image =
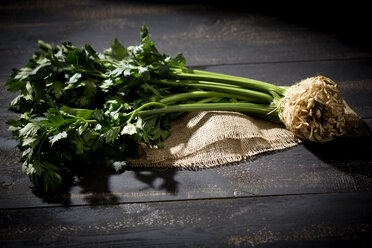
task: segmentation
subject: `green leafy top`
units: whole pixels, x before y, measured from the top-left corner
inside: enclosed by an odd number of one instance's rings
[[[164,139],[169,135],[168,116],[161,115],[144,118],[135,115],[136,111],[147,103],[158,100],[171,91],[166,87],[160,87],[147,83],[151,80],[161,77],[169,72],[169,68],[175,66],[183,68],[186,62],[180,54],[174,58],[158,52],[155,43],[151,42],[147,28],[143,26],[141,30],[140,45],[125,48],[117,38],[113,40],[109,49],[104,50],[103,54],[97,52],[88,44],[82,48],[78,48],[67,42],[54,48],[49,44],[39,40],[39,48],[24,68],[13,69],[10,79],[6,83],[9,91],[21,93],[11,102],[11,110],[21,114],[18,120],[9,120],[10,129],[14,137],[20,141],[19,147],[23,153],[22,159],[23,163],[22,169],[24,173],[28,174],[35,185],[47,191],[55,191],[62,182],[62,176],[74,169],[72,165],[78,160],[93,161],[101,160],[112,165],[115,170],[119,171],[126,165],[125,158],[136,154],[138,142],[161,146]]]

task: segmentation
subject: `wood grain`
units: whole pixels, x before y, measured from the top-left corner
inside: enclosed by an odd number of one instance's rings
[[[33,8],[10,5],[10,7],[1,9],[0,12],[4,17],[0,19],[0,37],[4,38],[0,45],[0,50],[5,56],[0,57],[0,67],[7,72],[13,67],[23,66],[37,46],[38,39],[57,44],[67,40],[78,46],[90,43],[99,51],[108,46],[110,41],[117,37],[127,46],[138,43],[140,26],[145,23],[149,26],[152,38],[158,44],[160,51],[173,55],[182,51],[188,60],[188,65],[201,65],[222,64],[295,61],[332,59],[371,58],[372,51],[355,47],[342,41],[331,33],[320,32],[299,25],[295,23],[288,23],[275,16],[254,12],[249,15],[244,12],[228,11],[208,5],[188,5],[154,4],[145,7],[140,4],[132,3],[122,4],[117,1],[110,1],[106,4],[96,1],[77,4],[71,3],[61,6],[57,3],[37,4]],[[33,5],[26,1],[25,6]]]
[[[372,206],[371,193],[353,193],[351,194],[323,194],[288,196],[252,197],[235,199],[184,201],[153,203],[125,204],[113,206],[58,208],[36,208],[17,210],[0,210],[0,236],[3,243],[10,247],[48,246],[63,247],[67,245],[71,247],[175,247],[306,247],[329,247],[333,246],[342,247],[365,247],[371,240],[371,231],[372,217],[370,213]]]
[[[230,65],[208,66],[190,66],[190,68],[201,69],[221,73],[251,78],[275,84],[288,86],[308,77],[315,76],[320,74],[329,77],[338,83],[340,90],[342,96],[351,107],[360,117],[365,118],[372,117],[372,98],[369,96],[372,91],[372,59],[354,59],[352,60],[338,60],[316,61],[289,62],[275,63],[262,63],[246,64]],[[1,113],[5,113],[10,114],[7,111],[8,106],[12,99],[16,97],[16,94],[8,92],[3,85],[0,88],[0,107]],[[0,83],[6,81],[9,77],[6,73],[2,74],[0,69]]]
[[[120,203],[160,201],[187,199],[222,198],[230,197],[299,194],[315,193],[368,192],[372,191],[372,165],[369,155],[372,151],[372,138],[347,138],[322,145],[309,143],[284,151],[265,155],[237,164],[195,171],[172,169],[161,171],[149,169],[130,169],[121,174],[115,174],[108,169],[98,166],[84,174],[80,175],[80,179],[66,189],[66,193],[52,196],[43,196],[30,190],[31,185],[27,177],[19,173],[20,165],[15,162],[2,164],[2,169],[5,173],[3,180],[0,202],[1,208],[18,208],[44,206],[79,205],[86,204],[90,205]]]

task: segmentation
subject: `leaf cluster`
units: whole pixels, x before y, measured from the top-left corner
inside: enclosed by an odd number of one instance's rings
[[[142,26],[139,45],[126,48],[116,39],[112,40],[111,47],[98,54],[88,43],[82,48],[74,47],[69,41],[55,47],[40,40],[37,51],[23,68],[13,70],[9,79],[6,83],[8,90],[20,93],[10,104],[11,110],[20,114],[18,119],[7,120],[15,139],[19,140],[19,147],[22,152],[22,171],[29,176],[34,184],[45,191],[56,191],[61,184],[65,175],[73,173],[76,165],[88,165],[90,161],[98,161],[110,165],[118,172],[125,167],[127,157],[135,156],[138,152],[138,143],[162,147],[162,142],[169,134],[168,120],[173,116],[159,114],[144,118],[137,114],[142,109],[152,109],[166,95],[177,93],[182,89],[159,86],[150,82],[155,79],[164,78],[172,67],[183,68],[186,61],[181,54],[173,58],[159,52],[150,38],[147,28]]]

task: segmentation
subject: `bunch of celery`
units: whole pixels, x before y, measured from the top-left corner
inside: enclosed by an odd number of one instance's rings
[[[159,53],[149,36],[147,28],[142,26],[140,45],[125,48],[116,38],[112,43],[111,47],[98,54],[89,44],[80,49],[67,42],[55,47],[40,41],[39,47],[25,67],[13,70],[11,77],[6,83],[11,92],[21,92],[11,103],[11,110],[20,113],[19,119],[7,121],[15,138],[20,142],[19,147],[22,152],[22,171],[29,176],[34,184],[45,191],[54,191],[78,169],[82,168],[93,161],[108,164],[119,172],[126,164],[126,156],[136,156],[138,144],[143,143],[161,148],[163,142],[170,134],[168,121],[187,111],[221,110],[241,112],[276,122],[282,122],[299,137],[319,141],[327,140],[343,133],[343,104],[335,84],[329,79],[322,77],[313,78],[289,88],[250,79],[185,68],[185,58],[180,54],[173,58],[167,55]]]

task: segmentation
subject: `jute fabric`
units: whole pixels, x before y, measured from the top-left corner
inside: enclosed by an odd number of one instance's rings
[[[175,120],[171,124],[171,136],[164,141],[164,148],[160,149],[141,146],[141,157],[129,160],[131,166],[136,167],[147,167],[168,168],[172,167],[189,168],[205,168],[238,162],[256,155],[271,151],[277,151],[289,148],[297,145],[302,142],[297,138],[281,124],[274,123],[258,118],[235,112],[213,111],[206,111],[202,112],[190,112]],[[348,128],[354,128],[361,125],[361,120],[346,103],[345,113],[348,124]]]

